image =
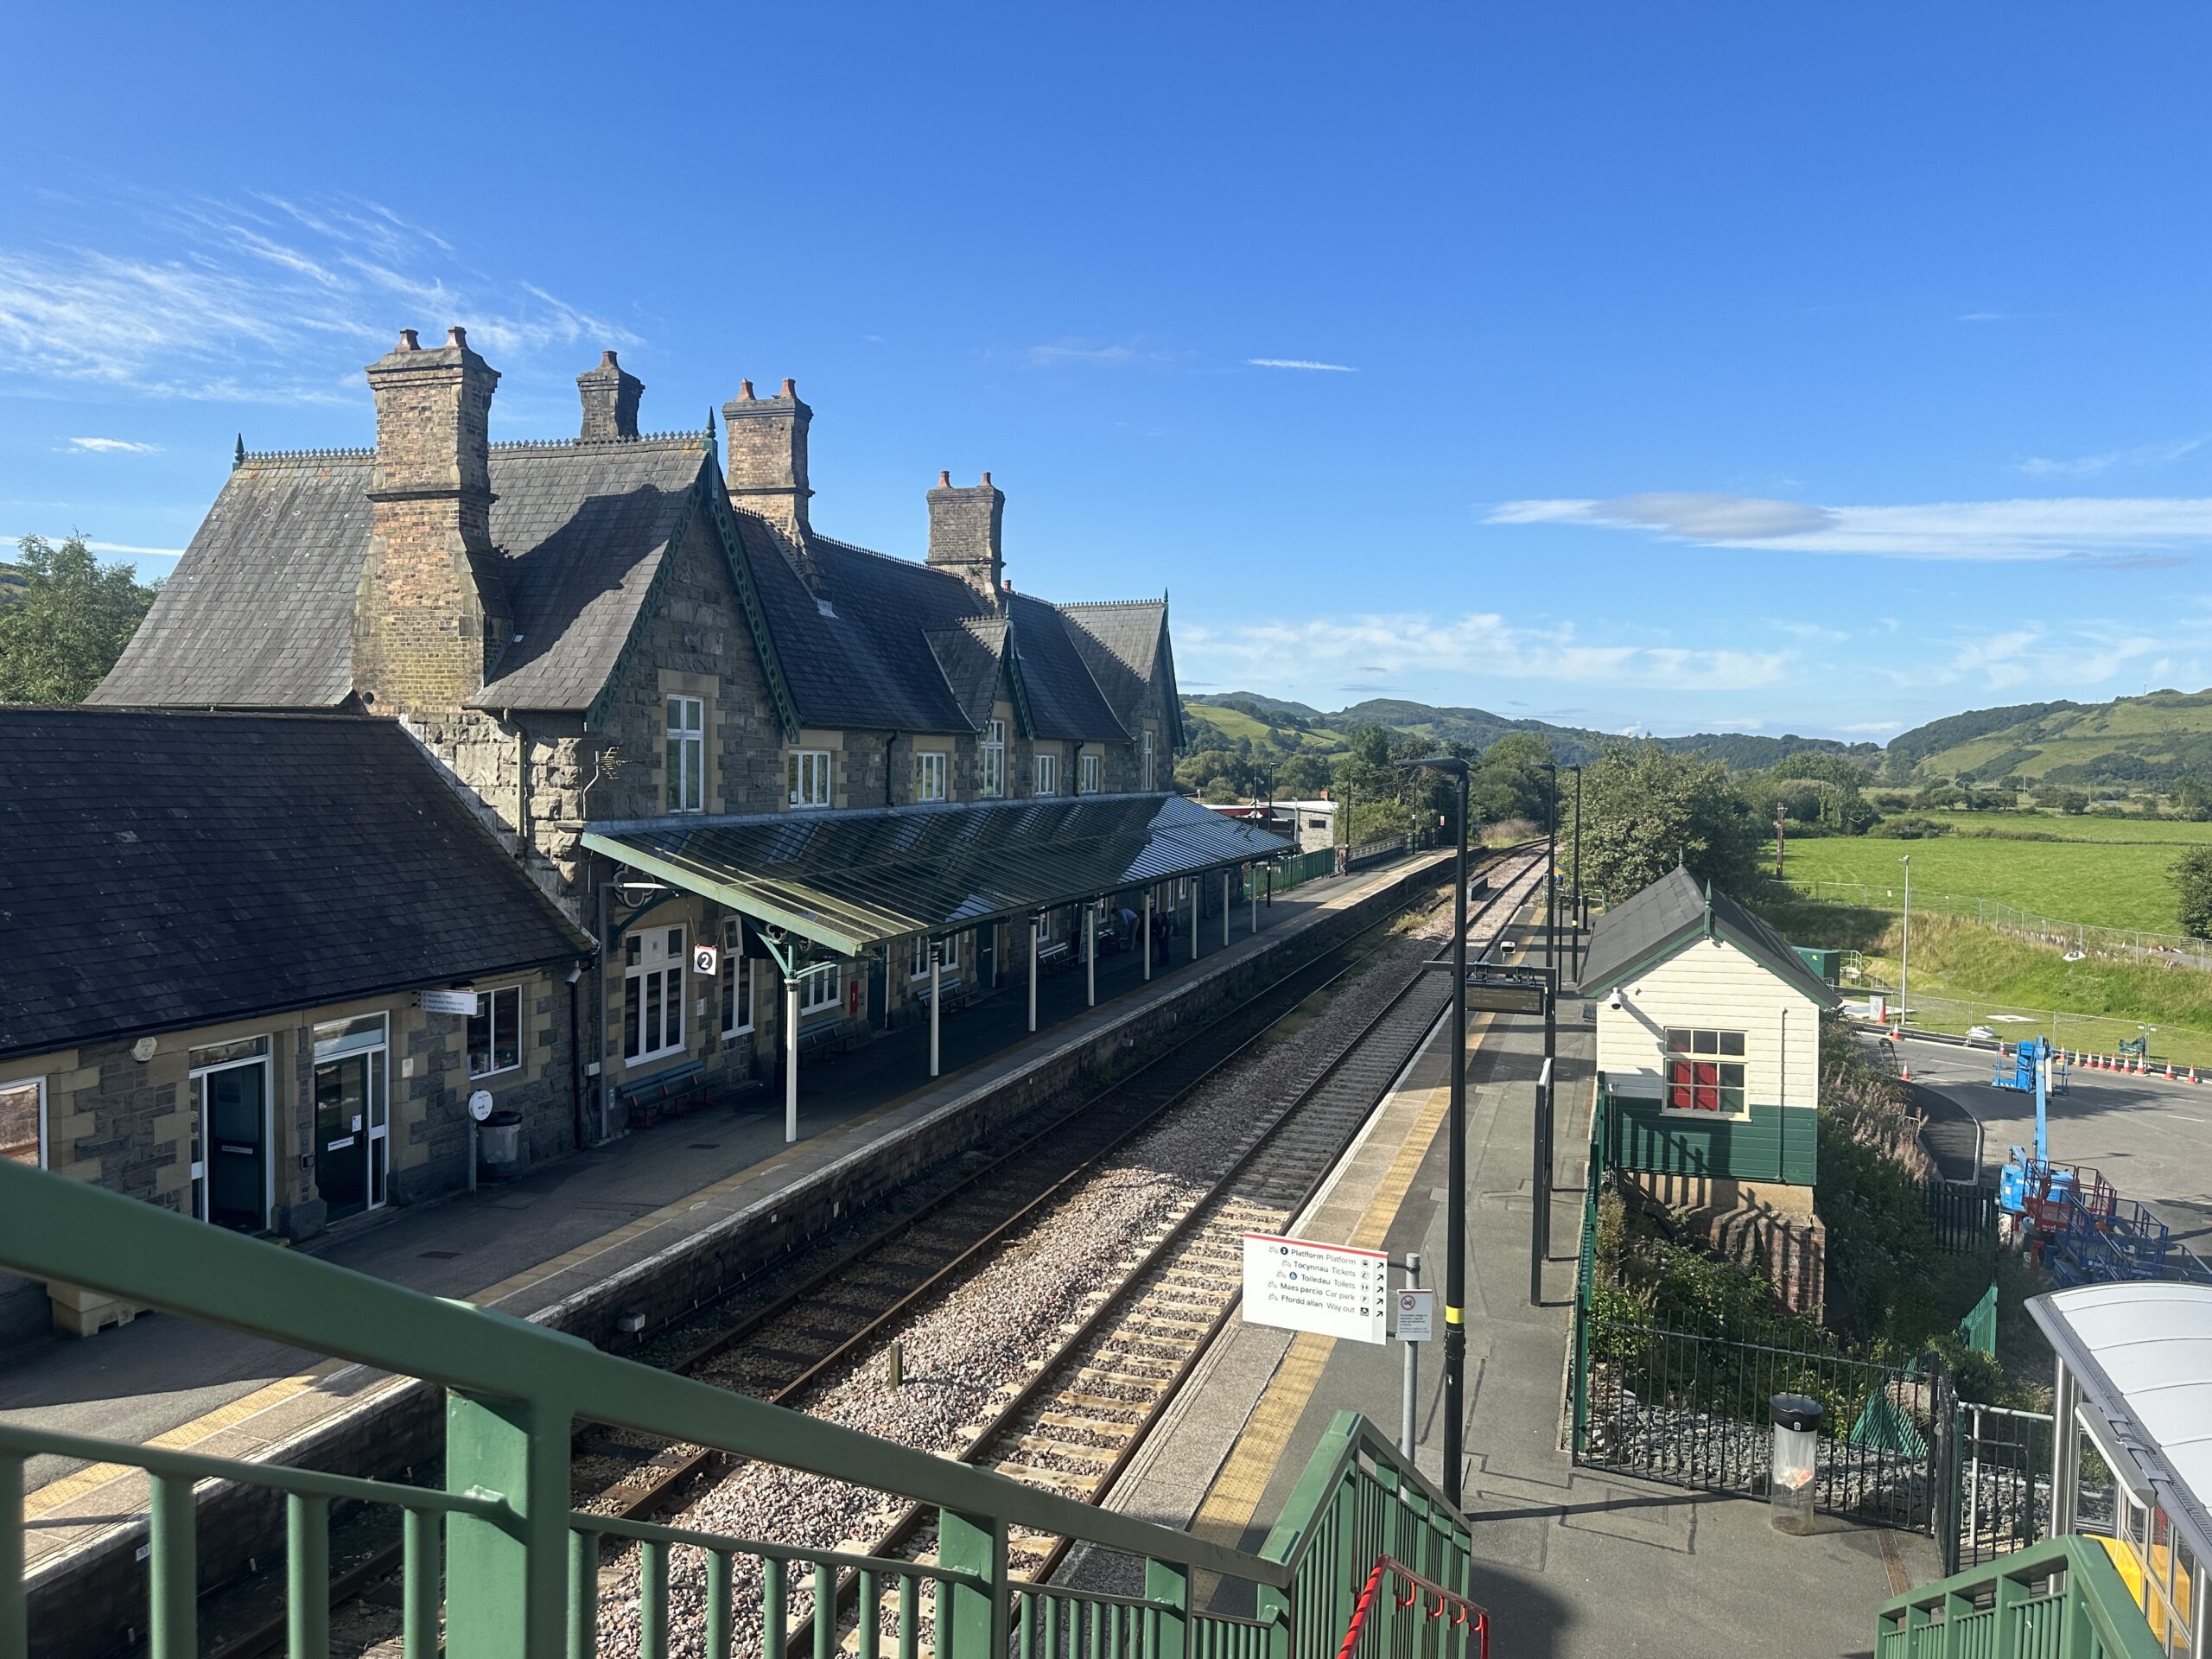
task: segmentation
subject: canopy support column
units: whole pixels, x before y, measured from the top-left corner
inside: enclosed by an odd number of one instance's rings
[[[786,969],[785,982],[785,988],[784,1018],[786,1048],[785,1135],[787,1144],[798,1139],[799,1005],[800,989],[798,976]]]
[[[1194,963],[1199,958],[1199,891],[1198,878],[1192,876],[1188,881],[1190,894],[1190,960]]]
[[[1230,944],[1230,920],[1231,912],[1230,873],[1225,869],[1222,873],[1223,906],[1222,918],[1223,944],[1224,949]]]
[[[1087,994],[1087,1006],[1095,1008],[1096,1002],[1096,902],[1093,901],[1085,906],[1085,946]]]
[[[1153,962],[1153,931],[1155,887],[1147,883],[1144,897],[1143,934],[1141,946],[1143,961],[1142,980],[1148,983],[1152,977]]]
[[[929,1074],[933,1080],[940,1074],[940,1033],[941,945],[931,940],[930,946],[930,1027]]]
[[[1038,984],[1039,973],[1039,918],[1033,914],[1030,917],[1029,931],[1027,1027],[1029,1033],[1033,1033],[1038,1030]]]
[[[1247,866],[1245,871],[1248,887],[1248,894],[1250,903],[1250,933],[1255,936],[1258,929],[1259,889],[1259,872],[1256,867]]]

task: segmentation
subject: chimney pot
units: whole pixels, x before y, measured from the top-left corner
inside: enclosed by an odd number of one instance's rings
[[[981,484],[987,486],[992,485],[992,474],[988,469],[981,474]]]
[[[793,397],[797,396],[794,378],[786,376],[782,381],[781,396],[787,397]]]
[[[723,405],[726,486],[732,506],[765,519],[794,539],[801,541],[810,531],[806,505],[811,493],[807,474],[807,446],[811,410],[796,396],[794,381],[785,378],[781,398],[758,398],[751,380],[741,380],[739,397]]]
[[[611,369],[619,367],[616,351],[610,348],[603,348],[601,366]]]
[[[639,435],[638,413],[644,383],[620,367],[613,350],[603,349],[601,364],[576,378],[582,403],[581,442],[598,442],[634,440]]]
[[[416,330],[410,328],[404,328],[399,331],[399,342],[397,350],[411,352],[419,349],[418,334]]]
[[[950,487],[949,469],[941,469],[939,478],[939,487]]]
[[[748,378],[741,380],[740,395],[742,399],[751,401],[754,397],[753,384]]]
[[[467,345],[465,328],[458,325],[449,326],[448,342],[448,347],[466,349]]]

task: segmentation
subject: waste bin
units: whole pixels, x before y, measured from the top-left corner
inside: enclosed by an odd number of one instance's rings
[[[479,1157],[483,1178],[495,1181],[512,1180],[521,1174],[520,1113],[509,1109],[493,1111],[484,1122],[479,1130]]]
[[[1803,1536],[1814,1531],[1814,1498],[1818,1433],[1824,1409],[1819,1402],[1801,1395],[1780,1394],[1770,1399],[1773,1440],[1770,1486],[1771,1525],[1778,1531]]]

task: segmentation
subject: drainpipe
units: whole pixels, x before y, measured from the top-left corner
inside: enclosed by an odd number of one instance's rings
[[[521,721],[508,709],[506,717],[514,726],[518,774],[516,788],[515,815],[518,858],[526,864],[531,842],[531,796],[529,770],[530,751],[527,735]]]
[[[569,1006],[569,1032],[571,1057],[572,1094],[572,1124],[575,1149],[582,1152],[588,1146],[584,1098],[583,1055],[580,1044],[580,984],[586,963],[580,962],[573,966],[568,976]]]
[[[895,804],[893,798],[893,751],[901,734],[894,731],[887,737],[886,746],[886,772],[884,804],[887,808]]]

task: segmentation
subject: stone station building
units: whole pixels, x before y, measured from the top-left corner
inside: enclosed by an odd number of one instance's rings
[[[1278,840],[1234,824],[1198,835],[1170,781],[1182,733],[1165,600],[1059,606],[1016,592],[1003,573],[1003,494],[990,481],[928,490],[926,559],[895,559],[826,537],[811,524],[808,408],[788,379],[769,397],[743,382],[715,431],[641,435],[639,382],[610,353],[579,379],[582,419],[574,439],[492,443],[487,417],[499,377],[455,327],[439,347],[409,332],[368,370],[377,442],[359,450],[238,454],[232,475],[96,702],[124,706],[348,711],[397,722],[433,758],[517,863],[600,946],[580,1038],[588,1101],[578,1143],[618,1134],[658,1096],[761,1082],[800,1045],[844,1046],[1031,971],[1031,918],[1039,958],[1067,958],[1091,925],[1144,908],[1190,916],[1215,874],[1279,849]],[[880,890],[918,879],[911,844],[894,826],[952,817],[985,836],[967,892],[835,928],[816,925],[840,879],[819,849],[874,861],[861,875]],[[819,826],[744,870],[671,851],[759,823]],[[1048,879],[992,884],[1043,843],[1060,849]],[[1067,816],[1090,796],[1123,803],[1117,815]],[[857,817],[887,833],[827,832]]]
[[[576,988],[593,943],[530,880],[396,722],[353,716],[73,709],[0,709],[0,836],[11,870],[0,966],[0,1155],[92,1181],[221,1226],[290,1238],[467,1181],[472,1094],[514,1116],[525,1159],[572,1147],[582,1100],[575,1062]],[[0,1279],[0,1338],[55,1325],[86,1334],[131,1312],[85,1292]]]

